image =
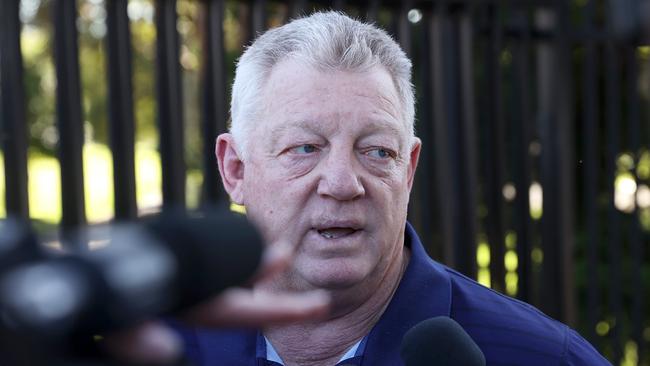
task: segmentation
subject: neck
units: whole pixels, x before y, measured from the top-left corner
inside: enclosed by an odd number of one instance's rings
[[[331,316],[327,319],[322,321],[270,327],[265,329],[264,333],[287,366],[311,365],[315,366],[336,364],[345,353],[357,342],[370,332],[385,310],[398,286],[409,260],[409,250],[404,247],[398,258],[374,284],[365,284],[347,289],[330,291],[332,302]]]

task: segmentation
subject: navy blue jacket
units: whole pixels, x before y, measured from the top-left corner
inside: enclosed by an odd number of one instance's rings
[[[417,235],[411,226],[407,224],[404,244],[411,248],[411,258],[400,285],[385,312],[364,341],[363,354],[343,363],[367,366],[397,366],[404,365],[399,355],[401,340],[407,331],[422,320],[438,316],[448,316],[457,321],[468,333],[483,351],[489,366],[524,365],[528,366],[581,365],[590,366],[611,365],[589,343],[568,327],[548,317],[532,306],[496,292],[432,260],[426,253]],[[201,366],[225,365],[230,366],[253,366],[276,365],[265,361],[265,350],[260,332],[252,330],[227,330],[189,329],[179,329],[185,341],[188,358]]]

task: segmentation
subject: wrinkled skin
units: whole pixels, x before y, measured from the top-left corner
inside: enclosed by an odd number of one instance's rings
[[[365,300],[385,282],[399,277],[404,258],[403,239],[408,200],[420,149],[420,140],[411,136],[402,114],[396,90],[389,74],[382,66],[376,66],[366,71],[320,71],[292,59],[286,59],[277,64],[272,71],[262,93],[261,117],[249,136],[248,153],[244,161],[230,133],[218,137],[217,155],[225,187],[234,201],[246,206],[248,216],[259,226],[268,243],[285,242],[295,247],[295,258],[290,270],[272,284],[276,288],[294,290],[324,289],[344,293]]]

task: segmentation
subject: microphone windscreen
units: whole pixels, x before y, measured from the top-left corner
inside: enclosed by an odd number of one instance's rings
[[[147,221],[144,225],[129,224],[112,226],[109,243],[100,249],[43,259],[20,265],[0,277],[0,328],[46,340],[55,340],[70,335],[91,335],[122,328],[152,317],[177,312],[211,297],[228,287],[243,285],[253,276],[260,264],[263,251],[263,241],[256,229],[243,217],[225,211],[194,215],[183,213],[166,213]]]
[[[0,220],[0,274],[16,266],[42,257],[42,253],[35,234],[31,229],[28,222],[11,217]]]
[[[182,290],[176,308],[183,308],[201,301],[231,286],[241,285],[251,278],[260,265],[264,245],[261,235],[245,217],[229,212],[213,211],[202,216],[190,217],[181,212],[162,215],[147,225],[149,230],[166,248],[172,252],[177,262],[179,270],[177,274],[177,288]]]
[[[401,356],[407,366],[484,366],[486,362],[482,351],[458,323],[448,317],[435,317],[421,322],[409,330],[404,337],[401,347]]]

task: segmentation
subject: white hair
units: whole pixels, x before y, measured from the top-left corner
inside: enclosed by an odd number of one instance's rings
[[[391,76],[403,106],[402,111],[405,125],[414,137],[414,119],[415,111],[413,86],[411,82],[411,62],[396,42],[383,30],[373,25],[355,20],[339,12],[316,12],[309,16],[294,20],[282,26],[270,30],[259,36],[247,49],[238,61],[232,90],[231,111],[232,120],[230,130],[241,154],[243,159],[247,158],[249,144],[248,137],[255,123],[262,120],[261,111],[261,93],[272,69],[279,61],[290,58],[300,60],[320,70],[365,71],[377,65],[383,66]]]

